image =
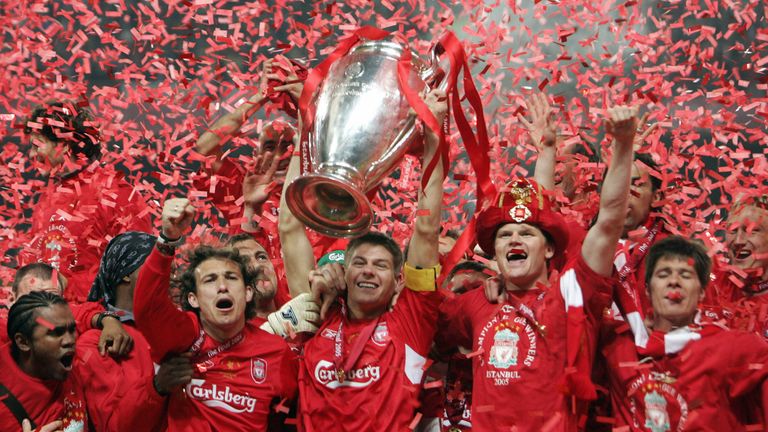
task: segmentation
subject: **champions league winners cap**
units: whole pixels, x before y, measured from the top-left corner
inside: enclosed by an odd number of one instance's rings
[[[547,234],[554,243],[555,249],[555,254],[552,260],[556,268],[562,267],[570,238],[569,231],[564,218],[557,212],[552,210],[550,201],[542,192],[540,187],[535,181],[530,179],[521,178],[509,182],[500,190],[490,206],[482,210],[478,216],[476,227],[476,235],[478,244],[485,253],[491,256],[495,256],[494,243],[496,233],[501,226],[511,223],[523,223],[535,226]]]
[[[321,267],[327,264],[331,263],[335,263],[344,264],[345,254],[345,250],[336,250],[328,253],[323,256],[319,259],[317,263],[317,267]]]

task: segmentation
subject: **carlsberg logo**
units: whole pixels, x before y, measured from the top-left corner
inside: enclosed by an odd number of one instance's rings
[[[370,365],[357,369],[353,369],[346,372],[344,381],[339,383],[337,372],[333,363],[325,360],[320,360],[315,369],[315,377],[318,382],[331,389],[342,387],[351,387],[358,388],[365,387],[380,379],[380,367]]]
[[[246,412],[251,413],[254,411],[257,400],[247,395],[242,395],[232,392],[228,385],[220,389],[216,383],[209,388],[204,387],[206,380],[194,379],[186,386],[186,392],[194,399],[202,402],[204,405],[215,408],[220,408],[233,413],[241,413]]]

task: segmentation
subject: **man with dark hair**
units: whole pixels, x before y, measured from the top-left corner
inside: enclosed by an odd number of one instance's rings
[[[762,399],[762,412],[765,419],[768,369],[762,366],[768,361],[768,344],[755,334],[729,330],[717,322],[713,322],[697,309],[704,296],[709,279],[711,261],[701,244],[677,236],[664,239],[651,246],[646,263],[646,280],[653,309],[649,338],[645,344],[637,345],[628,330],[613,332],[603,348],[610,370],[611,394],[614,410],[615,428],[626,428],[632,431],[671,431],[694,430],[739,431],[750,429],[739,421],[737,398],[748,397],[754,401]],[[765,430],[765,424],[752,425],[760,430]]]
[[[280,233],[287,275],[295,277],[297,285],[303,284],[300,276],[309,274],[309,287],[317,297],[327,296],[321,310],[324,320],[317,334],[305,345],[300,378],[299,419],[300,427],[307,431],[364,431],[407,430],[418,408],[418,394],[428,353],[434,333],[437,309],[440,298],[436,290],[436,279],[440,272],[438,247],[442,199],[443,165],[438,162],[426,186],[418,192],[418,210],[413,234],[406,259],[399,247],[390,237],[374,231],[350,241],[344,255],[344,264],[329,263],[310,271],[315,261],[309,241],[300,222],[294,220],[283,200],[281,204]],[[440,125],[447,109],[443,92],[434,91],[426,96],[426,102]],[[437,153],[438,137],[430,131],[425,140],[424,160],[429,160]],[[299,158],[294,156],[289,167],[287,182],[298,173]],[[338,294],[338,302],[331,302],[337,299],[328,293]]]
[[[132,346],[132,338],[123,328],[116,316],[105,312],[104,308],[101,304],[92,302],[71,305],[70,309],[74,315],[77,326],[77,331],[82,334],[91,329],[98,329],[98,347],[101,354],[108,353],[115,356],[120,356],[129,352]],[[61,295],[66,283],[65,278],[50,265],[43,263],[32,263],[19,268],[14,276],[12,301],[31,292],[40,291],[50,292],[54,294]],[[6,335],[7,320],[0,317],[0,344],[7,342]],[[55,281],[53,275],[57,276]]]
[[[88,422],[83,398],[80,392],[80,379],[77,373],[72,373],[75,360],[75,342],[76,334],[74,318],[65,300],[61,297],[52,293],[35,291],[18,298],[9,311],[7,334],[12,343],[0,346],[0,392],[3,396],[0,402],[0,431],[21,430],[22,421],[27,418],[35,425],[43,425],[62,420],[62,429],[69,431],[84,431]]]
[[[273,401],[294,397],[298,366],[296,358],[285,341],[262,330],[249,318],[255,315],[254,273],[250,271],[247,260],[232,249],[216,249],[202,245],[191,253],[189,266],[181,277],[183,310],[176,309],[168,296],[168,287],[171,277],[171,266],[176,246],[180,244],[195,215],[195,210],[187,199],[175,198],[166,201],[163,208],[161,233],[156,244],[139,273],[134,300],[134,312],[137,326],[148,340],[155,360],[163,359],[169,354],[188,353],[195,367],[192,379],[183,392],[175,391],[170,396],[167,419],[169,431],[198,430],[237,430],[248,428],[261,431],[266,430],[267,420]]]
[[[483,286],[484,282],[495,273],[485,265],[477,261],[466,260],[460,262],[454,266],[448,274],[443,284],[444,288],[448,289],[455,294],[462,294],[472,290]]]
[[[42,262],[50,264],[69,280],[63,297],[76,303],[84,302],[98,269],[99,261],[109,239],[122,232],[131,230],[150,231],[149,211],[140,194],[123,179],[123,175],[110,166],[102,166],[97,162],[100,144],[96,127],[86,112],[75,103],[55,102],[38,107],[25,124],[31,143],[30,157],[49,180],[37,200],[33,214],[29,241],[19,257],[22,263]]]
[[[486,253],[493,253],[500,271],[492,293],[500,297],[501,305],[490,302],[483,291],[475,290],[447,301],[441,307],[437,343],[446,346],[466,346],[477,354],[473,358],[472,430],[491,431],[515,428],[522,431],[555,430],[575,430],[586,401],[596,398],[596,391],[590,380],[598,327],[612,294],[613,251],[621,234],[629,196],[633,138],[635,134],[637,109],[619,106],[607,109],[606,128],[615,138],[613,159],[603,185],[598,219],[588,232],[580,249],[569,246],[569,227],[565,219],[551,208],[551,204],[534,181],[523,179],[510,182],[478,216],[476,228],[478,243]],[[559,278],[550,281],[551,270],[561,271]]]

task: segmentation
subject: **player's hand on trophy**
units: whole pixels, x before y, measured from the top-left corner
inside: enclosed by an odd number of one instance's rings
[[[195,208],[187,198],[172,198],[165,201],[161,217],[162,225],[162,232],[163,236],[169,239],[177,239],[182,237],[189,228],[195,215]]]
[[[548,149],[554,148],[556,141],[557,127],[553,117],[553,111],[545,94],[541,93],[532,94],[526,101],[526,104],[530,120],[522,115],[518,115],[519,120],[528,130],[533,144],[539,152]]]
[[[254,164],[253,168],[249,170],[244,179],[242,187],[243,189],[243,196],[245,204],[254,207],[264,203],[268,197],[267,188],[273,181],[281,159],[275,151],[267,151],[257,155],[254,159]]]
[[[309,277],[310,291],[315,302],[321,305],[320,314],[320,319],[324,320],[327,312],[335,300],[339,293],[346,290],[346,282],[344,276],[344,267],[338,263],[329,263],[309,272]]]
[[[273,90],[276,92],[285,92],[297,103],[302,93],[304,83],[298,76],[292,63],[285,56],[277,56],[264,62],[269,65],[269,69],[266,73],[266,78],[275,84]]]
[[[448,109],[448,99],[445,91],[440,89],[435,89],[430,91],[425,95],[424,100],[427,106],[440,124],[442,124]]]

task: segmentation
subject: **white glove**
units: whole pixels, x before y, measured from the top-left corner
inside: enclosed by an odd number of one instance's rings
[[[314,333],[318,330],[319,318],[319,306],[312,299],[311,295],[307,293],[303,293],[282,306],[279,310],[268,315],[267,322],[262,325],[261,329],[284,338],[294,333],[305,332]]]

